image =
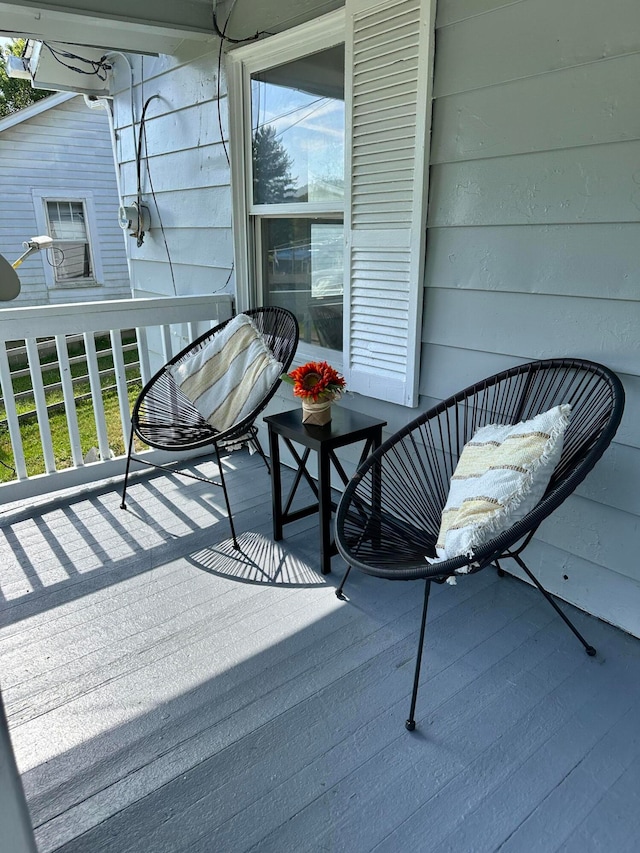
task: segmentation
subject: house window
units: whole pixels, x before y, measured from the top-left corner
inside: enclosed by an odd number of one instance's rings
[[[342,351],[344,275],[344,45],[338,44],[316,52],[300,56],[285,63],[254,71],[250,76],[251,118],[250,136],[251,158],[249,226],[259,299],[264,304],[286,307],[293,311],[299,321],[302,341],[310,345]]]
[[[45,200],[48,234],[54,239],[56,248],[54,269],[55,281],[60,284],[76,283],[80,280],[93,280],[94,276],[88,232],[86,222],[87,220],[85,206],[82,201],[59,200]]]
[[[266,303],[292,308],[299,320],[301,332],[297,360],[323,356],[323,349],[332,349],[331,362],[342,369],[351,391],[407,407],[418,405],[425,257],[435,0],[346,0],[343,8],[271,37],[227,53],[236,276],[239,305]]]

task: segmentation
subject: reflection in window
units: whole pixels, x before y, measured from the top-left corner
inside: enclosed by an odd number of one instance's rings
[[[340,209],[344,196],[344,47],[340,45],[252,75],[252,126],[253,200],[255,204],[274,204],[308,202],[336,202]]]
[[[341,221],[306,218],[265,218],[261,219],[263,258],[262,280],[264,284],[266,304],[286,307],[293,311],[300,323],[302,340],[337,350],[342,350],[343,285],[344,267],[343,225]]]
[[[60,250],[56,253],[55,277],[57,282],[64,283],[82,279],[92,278],[93,274],[84,205],[82,201],[52,201],[48,200],[46,206],[49,234],[56,242],[56,248]]]
[[[302,341],[336,350],[342,350],[344,255],[343,219],[344,197],[344,45],[339,45],[251,75],[251,87],[253,204],[265,206],[253,212],[263,303],[285,307],[293,311],[299,321]]]

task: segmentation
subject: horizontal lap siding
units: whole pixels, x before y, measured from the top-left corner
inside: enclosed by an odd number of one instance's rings
[[[135,201],[137,181],[135,154],[142,105],[154,95],[146,110],[141,177],[143,200],[151,209],[151,226],[141,247],[131,238],[130,246],[134,292],[140,296],[226,292],[233,292],[230,174],[223,140],[228,141],[225,73],[218,82],[218,45],[185,46],[184,52],[174,57],[133,57],[136,133],[132,132],[128,73],[123,73],[124,63],[116,58],[116,126],[118,130],[118,152],[123,190],[127,204]]]
[[[46,284],[43,265],[46,261],[43,255],[33,255],[20,268],[22,291],[16,304],[35,305],[65,301],[91,301],[113,298],[126,298],[131,294],[122,232],[118,224],[118,199],[112,150],[106,112],[98,109],[90,110],[80,96],[55,106],[0,133],[0,184],[3,190],[3,212],[0,218],[0,252],[12,261],[22,253],[22,243],[39,233],[34,206],[41,201],[32,197],[32,190],[45,192],[49,189],[80,197],[88,191],[92,192],[98,233],[93,235],[94,248],[100,252],[103,274],[100,287],[64,287],[49,289]]]
[[[534,567],[555,593],[640,636],[640,618],[627,601],[640,602],[640,573],[633,555],[640,531],[637,485],[640,474],[640,290],[640,114],[637,108],[637,81],[640,74],[640,7],[618,0],[605,5],[593,0],[522,0],[516,4],[491,0],[440,0],[438,7],[422,362],[420,387],[424,407],[488,374],[538,357],[579,356],[607,364],[618,372],[628,393],[625,415],[615,442],[573,497],[541,529],[533,552]]]

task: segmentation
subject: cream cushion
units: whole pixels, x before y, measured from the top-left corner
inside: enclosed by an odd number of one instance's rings
[[[224,431],[245,418],[262,400],[283,372],[283,365],[275,359],[260,333],[247,315],[238,314],[200,350],[169,369],[176,383],[206,421],[219,431]]]
[[[480,428],[464,447],[451,480],[450,489],[444,509],[436,548],[437,558],[428,561],[434,563],[462,555],[471,556],[480,545],[506,530],[532,510],[542,497],[561,455],[564,433],[569,422],[570,405],[558,406],[527,421],[512,425],[493,424]]]

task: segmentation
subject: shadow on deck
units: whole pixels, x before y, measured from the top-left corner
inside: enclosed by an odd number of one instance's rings
[[[332,576],[319,575],[315,519],[306,519],[289,528],[284,542],[272,542],[269,480],[259,460],[235,453],[227,463],[237,468],[230,480],[241,554],[232,549],[221,494],[203,484],[185,484],[161,473],[133,483],[125,513],[114,485],[3,513],[0,520],[2,686],[13,738],[41,853],[143,853],[281,851],[547,851],[636,850],[640,823],[640,735],[640,642],[595,619],[574,611],[575,622],[599,651],[591,660],[539,594],[522,582],[487,571],[433,591],[416,733],[405,731],[422,596],[420,583],[386,583],[360,575],[350,578],[347,603],[333,595],[344,567],[336,556]]]

